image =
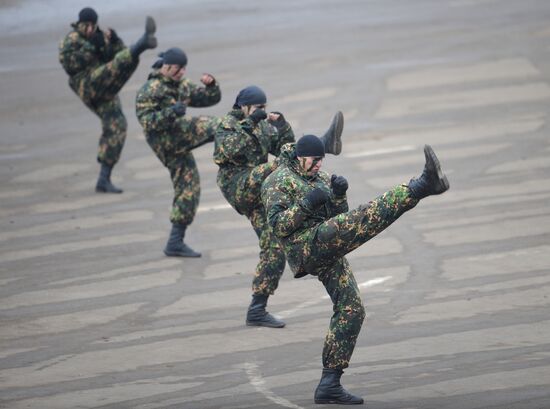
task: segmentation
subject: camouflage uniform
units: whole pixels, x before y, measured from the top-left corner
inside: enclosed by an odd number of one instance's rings
[[[268,162],[268,154],[278,156],[283,145],[294,140],[294,134],[288,122],[278,131],[265,120],[261,121],[255,127],[251,119],[245,117],[241,109],[234,109],[223,118],[216,134],[214,160],[219,167],[217,178],[217,183],[226,199],[238,213],[247,217],[250,221],[259,239],[260,253],[260,258],[252,285],[253,294],[272,295],[276,289],[285,267],[285,258],[279,244],[268,225],[265,214],[265,210],[260,199],[262,181],[277,167],[278,160]]]
[[[72,90],[79,96],[86,106],[100,118],[102,123],[102,134],[100,139],[97,160],[111,167],[118,162],[126,137],[127,123],[123,113],[120,100],[117,94],[135,70],[138,64],[138,60],[132,57],[130,51],[116,35],[111,41],[104,37],[106,43],[98,48],[84,36],[85,23],[72,23],[73,30],[62,41],[59,46],[59,60],[69,77],[69,84]]]
[[[146,140],[161,162],[169,169],[175,193],[169,220],[174,224],[188,225],[192,223],[199,203],[200,193],[200,184],[198,170],[192,153],[192,149],[214,140],[215,130],[219,123],[219,118],[207,116],[190,117],[184,116],[178,117],[171,108],[178,100],[192,107],[206,107],[214,105],[221,100],[221,92],[217,83],[204,87],[198,86],[187,79],[177,81],[164,76],[159,71],[155,71],[150,74],[147,82],[142,86],[137,95],[136,102],[136,114],[145,132]]]
[[[372,201],[349,212],[346,196],[337,196],[332,192],[329,175],[323,172],[308,177],[301,168],[295,156],[295,146],[289,144],[284,146],[281,156],[283,163],[265,181],[262,187],[262,200],[266,209],[269,224],[280,241],[291,268],[296,278],[309,274],[316,275],[325,287],[333,303],[333,313],[323,351],[323,367],[334,369],[343,369],[348,366],[365,314],[358,287],[347,260],[344,256],[381,232],[405,212],[417,204],[418,200],[412,198],[407,185],[399,185]],[[324,189],[330,196],[328,202],[311,213],[301,205],[307,193],[316,188]]]

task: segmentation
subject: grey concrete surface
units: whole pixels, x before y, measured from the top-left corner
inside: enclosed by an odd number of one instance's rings
[[[377,238],[350,254],[350,261],[361,286],[368,315],[343,382],[348,389],[363,396],[371,409],[550,409],[550,146],[548,132],[550,92],[550,3],[546,0],[462,0],[224,1],[88,2],[11,0],[0,7],[0,408],[217,408],[314,408],[313,392],[321,373],[320,353],[332,309],[322,287],[314,278],[294,280],[288,270],[270,303],[270,310],[288,321],[285,329],[246,328],[244,320],[258,250],[255,236],[247,221],[228,208],[215,183],[216,168],[211,160],[212,144],[196,150],[202,183],[201,207],[188,235],[190,245],[204,253],[200,260],[166,259],[161,252],[167,235],[171,187],[168,175],[149,149],[134,115],[133,100],[156,56],[149,50],[121,95],[129,124],[128,139],[113,179],[126,190],[123,195],[98,195],[93,190],[98,170],[95,158],[100,123],[71,92],[57,58],[57,44],[82,6],[93,5],[100,14],[100,25],[113,27],[128,44],[139,37],[147,13],[157,19],[159,49],[180,45],[189,55],[188,77],[197,81],[202,72],[212,72],[222,84],[223,100],[215,107],[187,112],[224,115],[241,87],[256,83],[268,92],[269,108],[283,112],[298,134],[322,132],[337,109],[346,114],[343,155],[326,159],[324,168],[349,178],[351,206],[358,205],[419,173],[423,165],[422,144],[431,143],[451,181],[451,190],[443,196],[426,199]]]

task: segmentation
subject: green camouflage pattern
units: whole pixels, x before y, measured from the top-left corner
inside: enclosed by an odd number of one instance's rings
[[[102,134],[100,138],[97,158],[98,162],[107,164],[111,167],[115,165],[119,159],[126,139],[127,121],[123,113],[120,98],[116,95],[114,98],[97,105],[95,113],[100,117],[102,124]]]
[[[206,143],[213,141],[216,129],[220,122],[220,118],[209,116],[186,116],[178,117],[171,108],[176,102],[181,101],[192,107],[205,107],[214,105],[221,100],[221,91],[217,84],[204,87],[198,86],[187,79],[176,81],[164,76],[159,71],[154,71],[149,76],[147,81],[138,92],[136,99],[136,114],[145,134],[147,142],[158,158],[170,172],[174,190],[174,196],[172,208],[170,215],[170,221],[175,224],[190,225],[194,219],[200,199],[200,181],[198,171],[192,150]]]
[[[346,196],[338,197],[333,194],[330,185],[330,176],[322,171],[311,177],[303,172],[294,154],[295,146],[290,144],[284,147],[281,155],[282,163],[277,169],[267,177],[262,186],[262,201],[266,209],[269,223],[282,244],[290,266],[297,278],[307,274],[318,275],[323,269],[331,266],[334,262],[381,232],[408,210],[415,206],[418,201],[412,198],[406,185],[399,185],[372,201],[349,212]],[[303,206],[304,197],[315,188],[324,189],[329,195],[329,200],[322,206],[312,212]]]
[[[102,47],[98,48],[83,35],[84,26],[81,22],[72,24],[73,29],[61,42],[59,46],[59,61],[69,76],[69,86],[80,98],[88,108],[100,118],[102,125],[102,134],[100,138],[97,158],[99,162],[112,166],[118,162],[126,138],[127,122],[122,111],[120,100],[117,95],[136,69],[138,62],[132,58],[129,50],[119,38],[113,41],[104,36],[105,43]]]
[[[261,185],[266,177],[277,167],[277,160],[268,164],[269,154],[278,156],[283,145],[290,142],[294,142],[294,132],[287,122],[280,132],[263,119],[256,127],[249,118],[245,118],[244,113],[239,109],[234,109],[223,117],[216,133],[214,156],[214,161],[219,167],[217,178],[217,183],[226,199],[235,210],[240,214],[246,215],[260,204]]]
[[[260,253],[259,256],[259,261],[256,267],[252,284],[252,294],[272,295],[277,288],[280,279],[284,271],[286,260],[281,247],[268,224],[264,207],[260,205],[247,215],[259,240]]]
[[[339,369],[344,369],[348,367],[359,334],[365,317],[365,311],[358,286],[346,258],[341,258],[317,277],[323,284],[333,303],[333,313],[323,347],[322,362],[324,368]]]
[[[278,156],[283,145],[294,140],[294,134],[291,127],[287,122],[279,132],[265,120],[256,125],[239,109],[234,109],[223,118],[217,130],[215,140],[214,161],[219,167],[217,178],[217,183],[226,199],[235,210],[249,219],[259,239],[260,253],[260,259],[256,267],[252,288],[253,294],[272,295],[276,289],[284,270],[286,260],[279,244],[267,222],[265,211],[260,198],[262,184],[265,179],[278,165],[278,159],[268,163],[269,154]]]
[[[346,196],[335,196],[331,189],[329,175],[322,171],[310,177],[302,170],[295,156],[295,145],[288,144],[284,146],[280,157],[282,162],[277,169],[266,178],[262,187],[262,201],[266,209],[268,221],[280,243],[296,278],[309,274],[316,275],[323,284],[332,300],[334,313],[327,334],[323,351],[323,365],[328,368],[343,369],[348,366],[365,314],[358,287],[348,263],[344,256],[380,233],[404,213],[415,206],[418,201],[412,198],[406,185],[399,185],[370,202],[350,211],[348,207]],[[324,189],[329,195],[329,201],[311,212],[304,204],[305,195],[316,188]]]

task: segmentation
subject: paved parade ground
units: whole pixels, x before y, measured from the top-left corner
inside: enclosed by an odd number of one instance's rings
[[[333,307],[321,283],[311,276],[296,280],[288,268],[267,309],[288,323],[284,329],[251,328],[244,324],[258,252],[257,239],[247,219],[230,208],[217,187],[212,143],[194,151],[201,176],[202,195],[198,213],[186,236],[189,244],[204,255],[199,259],[168,258],[161,253],[168,235],[172,187],[168,173],[149,148],[135,116],[134,99],[159,51],[178,45],[189,57],[187,76],[197,83],[203,71],[212,73],[222,86],[222,101],[212,108],[187,110],[187,115],[222,115],[230,110],[238,90],[250,84],[261,86],[268,94],[268,109],[283,112],[299,137],[305,133],[321,134],[338,109],[345,115],[343,154],[325,159],[324,170],[346,176],[349,182],[348,200],[353,208],[422,172],[424,143],[432,144],[452,185],[446,194],[425,199],[380,236],[348,255],[368,312],[351,363],[341,380],[347,389],[365,398],[368,409],[550,409],[550,2],[546,0],[325,0],[279,1],[163,0],[136,5],[130,1],[8,0],[0,8],[0,405],[3,409],[41,408],[170,409],[314,408],[313,393],[321,374],[321,350]],[[156,18],[159,49],[143,53],[137,70],[120,94],[129,126],[128,139],[112,179],[125,190],[122,195],[96,194],[94,188],[99,167],[95,160],[101,123],[68,88],[66,75],[57,60],[57,46],[84,5],[97,9],[100,27],[113,27],[128,45],[141,35],[146,14]]]

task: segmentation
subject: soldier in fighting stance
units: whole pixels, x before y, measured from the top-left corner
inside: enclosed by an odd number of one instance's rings
[[[265,112],[267,100],[265,93],[258,86],[249,86],[240,91],[236,98],[233,108],[222,120],[216,134],[214,161],[219,167],[217,178],[217,183],[226,199],[238,213],[248,218],[259,240],[260,252],[260,259],[257,265],[252,285],[252,300],[247,313],[246,324],[250,326],[263,326],[275,328],[285,327],[285,323],[266,311],[268,298],[276,289],[285,267],[285,257],[278,242],[267,223],[264,206],[261,202],[260,193],[262,182],[279,164],[278,158],[268,163],[268,153],[278,157],[283,145],[294,141],[294,132],[281,112]],[[343,115],[339,112],[335,116],[329,129],[323,137],[324,148],[327,153],[339,154],[341,150],[341,135],[343,127]]]
[[[296,278],[310,274],[316,276],[323,284],[333,303],[333,314],[325,341],[322,356],[323,369],[321,379],[314,395],[315,403],[362,404],[363,399],[350,393],[343,388],[340,381],[344,369],[348,367],[365,315],[365,311],[357,284],[345,255],[357,248],[384,230],[404,213],[416,206],[419,201],[427,196],[440,194],[448,190],[449,184],[431,147],[426,145],[424,149],[426,162],[423,173],[406,184],[397,185],[377,198],[353,210],[349,210],[346,197],[348,183],[345,178],[320,171],[325,154],[324,143],[315,135],[306,135],[295,144],[288,144],[283,147],[278,168],[267,177],[262,186],[262,199],[267,215],[268,223],[281,245],[291,268]]]
[[[100,118],[102,125],[102,134],[100,138],[97,159],[101,166],[96,186],[96,192],[121,193],[123,191],[111,183],[111,171],[119,159],[126,138],[127,122],[123,113],[118,93],[134,72],[139,62],[139,56],[143,51],[157,47],[157,41],[154,35],[156,29],[154,20],[147,16],[144,35],[132,46],[126,47],[113,29],[101,30],[97,24],[98,14],[91,8],[85,8],[80,11],[78,21],[72,24],[73,30],[64,38],[59,47],[59,61],[69,76],[69,87],[77,94],[87,107]]]
[[[186,116],[186,107],[207,107],[217,104],[221,98],[220,86],[211,74],[203,74],[200,80],[202,87],[184,77],[188,60],[186,54],[180,48],[171,48],[158,55],[160,59],[156,61],[146,83],[139,90],[136,99],[136,114],[145,134],[147,142],[158,158],[169,171],[174,189],[174,197],[170,214],[171,230],[164,252],[167,256],[188,257],[200,257],[201,253],[197,252],[188,246],[184,241],[187,228],[194,219],[200,199],[200,183],[198,171],[192,150],[214,140],[214,134],[221,119],[211,116]]]

